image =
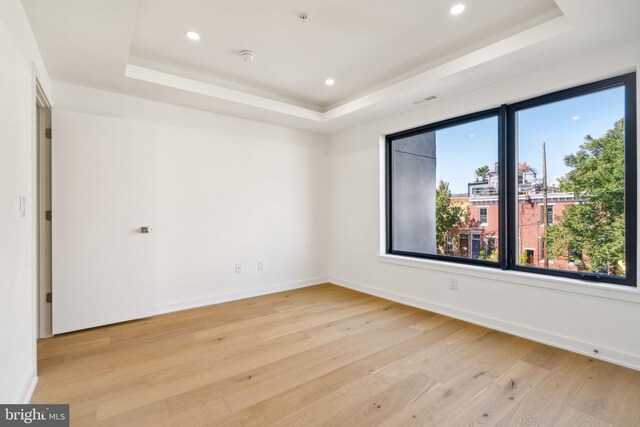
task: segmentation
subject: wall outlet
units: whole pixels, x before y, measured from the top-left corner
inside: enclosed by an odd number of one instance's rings
[[[261,270],[260,271],[264,270],[264,262],[262,261],[258,261],[257,264],[257,270]]]
[[[240,274],[242,271],[241,264],[235,264],[235,272],[236,274]]]
[[[449,279],[449,289],[452,290],[457,291],[458,289],[458,281],[456,278],[453,278]]]

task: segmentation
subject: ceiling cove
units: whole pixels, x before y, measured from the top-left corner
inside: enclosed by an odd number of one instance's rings
[[[561,15],[506,37],[450,59],[425,70],[419,70],[409,76],[398,81],[393,81],[351,99],[338,102],[334,105],[326,107],[304,103],[292,98],[287,98],[274,93],[255,94],[258,90],[250,87],[234,88],[232,82],[212,83],[207,81],[208,76],[183,73],[179,70],[165,71],[163,65],[144,60],[131,55],[125,69],[125,77],[210,97],[242,104],[321,123],[327,122],[392,98],[401,96],[423,87],[421,94],[432,83],[533,45],[555,37],[571,29],[567,18]]]

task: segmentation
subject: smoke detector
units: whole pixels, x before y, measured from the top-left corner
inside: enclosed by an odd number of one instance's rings
[[[240,53],[241,58],[246,62],[249,62],[254,60],[256,55],[255,54],[253,51],[249,50],[242,50]]]

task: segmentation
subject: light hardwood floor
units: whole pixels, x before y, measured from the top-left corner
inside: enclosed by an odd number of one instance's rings
[[[441,425],[446,426],[486,425],[511,426],[640,426],[640,373],[471,324],[331,285],[318,286],[196,309],[63,335],[38,342],[39,380],[32,403],[70,403],[72,426],[108,425],[115,426],[300,426],[304,425],[347,426]]]

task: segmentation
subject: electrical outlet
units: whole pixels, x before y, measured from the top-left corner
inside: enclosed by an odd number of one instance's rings
[[[458,287],[458,281],[456,278],[453,278],[449,279],[449,289],[452,290],[457,291]]]
[[[264,270],[264,262],[262,261],[258,261],[257,264],[257,270]]]
[[[235,272],[236,274],[240,274],[242,271],[241,264],[235,264]]]

